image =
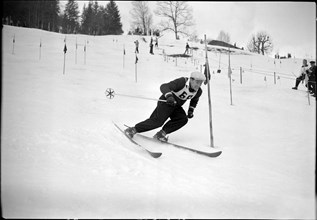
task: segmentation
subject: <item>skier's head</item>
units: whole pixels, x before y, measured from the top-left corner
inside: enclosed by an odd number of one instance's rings
[[[196,91],[197,91],[205,80],[206,80],[205,75],[197,71],[195,71],[191,73],[190,80],[190,84],[189,82],[190,88],[191,88],[195,90]]]
[[[311,66],[315,66],[315,61],[310,61]]]

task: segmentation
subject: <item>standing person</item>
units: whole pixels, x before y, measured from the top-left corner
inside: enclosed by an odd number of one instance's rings
[[[153,137],[163,142],[168,142],[167,134],[174,132],[182,127],[187,124],[189,118],[193,118],[194,114],[193,113],[196,106],[202,93],[201,84],[206,80],[205,75],[196,71],[191,73],[190,78],[186,77],[182,77],[161,85],[159,90],[163,93],[160,98],[167,101],[165,102],[158,101],[157,106],[149,118],[137,124],[133,127],[127,128],[125,131],[126,134],[132,138],[136,133],[140,133],[152,130],[163,126],[162,129],[155,134]],[[182,107],[182,105],[188,100],[190,100],[189,108],[186,115],[186,113]]]
[[[135,53],[139,53],[138,46],[139,48],[139,41],[137,40],[134,42],[136,47],[135,49]]]
[[[153,50],[153,39],[151,36],[150,46],[149,44],[150,48],[150,54],[154,55]]]
[[[299,89],[298,88],[298,84],[299,86],[300,82],[304,80],[306,75],[306,72],[309,68],[307,64],[307,60],[305,59],[303,59],[303,64],[300,71],[300,75],[296,78],[295,87],[291,88],[295,90]]]
[[[314,96],[316,96],[316,70],[315,61],[310,61],[310,63],[311,67],[309,68],[307,72],[308,72],[308,82],[307,84],[309,92]]]
[[[158,38],[156,37],[155,47],[158,47]]]
[[[190,47],[187,41],[184,54],[188,54],[189,52]]]

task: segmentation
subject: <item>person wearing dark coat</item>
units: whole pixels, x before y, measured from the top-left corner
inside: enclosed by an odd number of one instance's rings
[[[188,54],[189,52],[190,47],[187,41],[184,54]]]
[[[153,50],[153,39],[151,37],[150,46],[149,44],[150,48],[150,54],[154,55]]]
[[[307,70],[308,76],[308,89],[310,93],[314,96],[316,96],[316,68],[315,61],[310,61],[310,63],[311,67]]]

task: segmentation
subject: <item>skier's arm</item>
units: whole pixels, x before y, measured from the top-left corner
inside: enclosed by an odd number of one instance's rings
[[[168,83],[165,83],[160,86],[160,90],[166,98],[169,94],[172,94],[172,91],[176,92],[183,88],[185,86],[186,82],[186,78],[182,77],[177,79],[176,79]]]
[[[196,107],[200,97],[202,93],[202,91],[200,87],[199,89],[195,96],[191,99],[190,103],[189,108],[193,108],[194,109]]]
[[[188,110],[187,118],[188,116],[189,120],[191,118],[193,118],[194,114],[193,114],[194,112],[195,106],[196,108],[200,95],[201,97],[202,91],[200,87],[199,89],[195,96],[191,99],[190,104]]]

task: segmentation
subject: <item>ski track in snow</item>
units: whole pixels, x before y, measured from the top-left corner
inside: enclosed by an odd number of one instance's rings
[[[167,54],[184,52],[185,41],[177,41],[162,37],[158,48],[154,48],[155,55],[149,55],[149,45],[140,40],[137,83],[134,74],[135,66],[134,41],[139,36],[101,36],[67,35],[66,72],[63,76],[63,51],[65,35],[33,29],[3,26],[1,154],[1,186],[3,215],[7,218],[290,218],[311,219],[315,217],[315,162],[316,102],[312,96],[308,106],[307,93],[292,90],[295,81],[281,78],[274,85],[273,77],[267,76],[267,81],[262,80],[265,76],[244,71],[242,85],[239,81],[239,67],[250,68],[250,59],[253,68],[288,73],[290,77],[300,69],[301,59],[287,59],[275,66],[271,58],[255,55],[232,55],[231,60],[233,68],[233,105],[231,105],[227,73],[227,55],[221,55],[221,74],[212,74],[211,85],[212,119],[215,148],[210,148],[207,86],[202,86],[203,94],[194,114],[185,127],[170,135],[170,142],[205,151],[224,151],[218,158],[210,158],[180,149],[136,137],[136,141],[150,150],[164,153],[160,158],[154,159],[143,150],[129,141],[111,122],[116,121],[123,129],[125,123],[130,126],[149,117],[156,105],[154,101],[115,96],[114,100],[107,99],[104,92],[108,88],[112,88],[118,93],[157,99],[160,95],[159,86],[163,83],[188,74],[204,62],[204,50],[194,51],[197,67],[191,58],[163,61],[163,48]],[[219,54],[208,52],[210,71],[215,73],[219,65]],[[81,47],[77,50],[77,64],[75,64],[75,38],[81,45],[87,40],[87,59],[84,65],[84,54]],[[38,54],[40,37],[43,45],[40,61]],[[124,69],[122,53],[124,43],[126,51]],[[14,34],[16,39],[14,51],[12,55],[12,38]],[[143,133],[149,137],[154,135],[157,130]],[[301,83],[300,90],[306,90]],[[183,107],[187,110],[188,102]]]

